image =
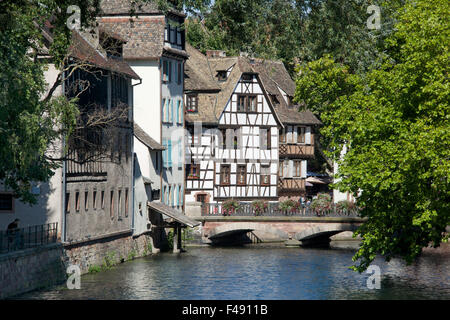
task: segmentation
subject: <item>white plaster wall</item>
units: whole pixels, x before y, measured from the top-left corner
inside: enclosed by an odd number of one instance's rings
[[[148,134],[159,143],[161,143],[161,107],[160,76],[159,61],[154,60],[144,61],[127,61],[135,72],[140,76],[143,83],[134,87],[134,121]]]

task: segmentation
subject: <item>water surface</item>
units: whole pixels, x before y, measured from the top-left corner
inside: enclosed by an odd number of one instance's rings
[[[360,274],[349,270],[355,250],[339,248],[325,249],[308,249],[265,246],[232,248],[188,248],[188,252],[178,255],[167,253],[139,259],[121,264],[108,271],[81,276],[81,290],[68,290],[63,286],[20,296],[19,299],[147,299],[230,300],[260,300],[335,299],[450,299],[450,248],[436,252],[427,252],[413,265],[408,266],[403,262],[395,259],[388,263],[380,258],[373,263],[381,268],[381,290],[369,289],[366,284],[370,274],[366,273]]]

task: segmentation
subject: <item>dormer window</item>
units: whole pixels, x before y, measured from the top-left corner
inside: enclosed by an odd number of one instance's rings
[[[187,112],[192,113],[198,112],[198,96],[193,94],[190,94],[186,96],[186,108]]]
[[[223,70],[219,71],[218,70],[217,77],[220,82],[221,81],[225,81],[227,80],[228,72]]]
[[[275,94],[271,94],[270,96],[272,104],[279,104],[279,101],[276,95]]]
[[[288,106],[289,108],[293,108],[294,106],[293,97],[291,96],[287,96],[287,100]]]
[[[253,80],[253,74],[245,73],[242,76],[242,81],[245,82],[252,82]]]

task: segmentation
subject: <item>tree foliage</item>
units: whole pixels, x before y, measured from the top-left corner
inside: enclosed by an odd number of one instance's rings
[[[188,19],[187,30],[187,40],[195,47],[202,51],[209,49],[225,50],[229,55],[237,55],[242,51],[264,58],[282,60],[292,74],[297,63],[317,60],[325,54],[330,54],[338,61],[347,65],[351,72],[363,73],[372,67],[379,64],[382,53],[380,46],[385,38],[391,33],[394,13],[403,1],[399,0],[381,0],[376,2],[369,0],[216,0],[209,9],[207,5],[199,14]],[[381,18],[385,28],[368,32],[366,22],[370,15],[366,9],[373,4],[381,6]]]
[[[379,69],[374,69],[363,75],[351,75],[346,72],[347,67],[329,58],[324,58],[301,68],[302,73],[297,82],[296,99],[305,101],[320,114],[325,126],[321,132],[329,140],[329,155],[339,159],[344,143],[348,146],[348,152],[338,161],[339,169],[337,187],[342,191],[349,191],[355,195],[363,216],[369,218],[358,232],[362,237],[362,244],[354,259],[360,263],[353,268],[361,272],[366,269],[379,253],[388,260],[397,255],[410,262],[419,256],[423,247],[430,245],[437,246],[446,239],[445,229],[450,223],[450,195],[449,191],[450,159],[449,86],[448,81],[449,65],[448,41],[450,37],[448,24],[449,4],[446,0],[408,1],[399,12],[394,32],[385,41],[386,54]],[[314,93],[314,97],[304,96],[308,91]]]
[[[77,113],[75,101],[69,101],[63,97],[43,99],[49,87],[45,80],[44,73],[47,68],[47,62],[37,59],[39,50],[43,47],[44,39],[41,30],[50,18],[54,27],[54,41],[48,51],[53,57],[52,62],[60,68],[70,43],[70,31],[65,24],[68,17],[65,13],[68,5],[77,5],[86,11],[82,24],[87,25],[95,14],[94,6],[97,1],[53,1],[49,0],[35,1],[21,0],[17,1],[4,1],[0,3],[1,20],[0,33],[0,179],[3,183],[3,187],[14,192],[15,196],[25,202],[36,203],[36,198],[29,192],[32,182],[48,181],[58,164],[46,158],[46,152],[50,143],[60,137],[61,128],[69,129],[75,124]]]

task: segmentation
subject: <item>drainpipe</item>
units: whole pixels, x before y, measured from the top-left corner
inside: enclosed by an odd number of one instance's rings
[[[63,160],[62,169],[62,188],[61,203],[62,211],[61,209],[62,214],[61,221],[61,241],[63,244],[66,240],[66,217],[65,219],[66,211],[66,179],[66,162],[67,161]],[[63,137],[62,140],[62,150],[64,153],[65,149],[65,137]],[[63,80],[61,85],[62,89],[62,93],[65,94],[65,83]],[[65,71],[64,74],[65,76]]]
[[[132,208],[132,220],[131,227],[133,235],[136,229],[135,226],[135,176],[134,178],[135,171],[135,167],[136,155],[134,152],[134,128],[132,129],[133,133],[131,136],[131,147],[132,161],[131,166],[132,164],[131,171],[132,186],[131,190]],[[131,100],[132,98],[131,104],[132,106],[131,111],[131,115],[132,123],[134,123],[134,93],[133,88],[138,85],[142,84],[142,79],[139,79],[139,82],[135,84],[131,84]]]

